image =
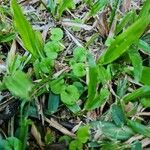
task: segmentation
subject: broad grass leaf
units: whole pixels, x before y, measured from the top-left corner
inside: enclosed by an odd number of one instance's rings
[[[146,98],[141,98],[140,101],[143,106],[147,108],[150,107],[150,97],[144,97]]]
[[[150,14],[150,1],[149,0],[145,0],[144,4],[140,12],[139,17],[144,17]]]
[[[145,42],[150,45],[150,33],[145,33],[141,38],[141,40]]]
[[[119,0],[116,0],[112,1],[111,8],[112,6],[112,8],[110,16],[109,21],[110,22],[109,25],[112,26],[112,24],[115,19],[115,17],[117,13],[116,13],[121,3],[121,1]]]
[[[0,43],[8,42],[13,40],[14,38],[15,40],[16,34],[14,33],[9,33],[5,35],[1,35],[1,32],[0,34]]]
[[[91,55],[93,54],[88,54],[88,59],[89,71],[88,75],[89,79],[88,88],[88,99],[85,105],[85,107],[89,107],[91,102],[93,101],[96,95],[97,91],[98,77],[98,69],[93,56]]]
[[[74,105],[79,98],[79,96],[80,96],[77,88],[73,85],[70,85],[66,87],[61,93],[61,99],[64,104],[69,105]]]
[[[32,83],[25,73],[21,71],[16,71],[13,75],[7,76],[5,77],[4,82],[6,86],[13,95],[19,97],[24,100],[29,100],[30,98],[30,93],[33,85],[32,84]]]
[[[87,126],[80,127],[77,132],[77,139],[82,143],[86,143],[89,138],[90,134],[90,126],[89,125],[85,125]]]
[[[16,28],[20,35],[25,48],[32,54],[34,58],[44,57],[42,56],[44,56],[43,51],[43,43],[41,39],[41,34],[38,32],[33,31],[32,27],[27,20],[23,14],[23,13],[16,0],[12,0],[11,2],[11,6],[13,14],[14,23]]]
[[[26,118],[22,118],[20,122],[19,138],[20,141],[22,141],[22,148],[21,146],[20,150],[25,150],[27,146],[28,135],[29,127],[32,123],[31,120],[30,120]]]
[[[111,116],[116,125],[120,127],[124,125],[126,121],[125,116],[125,115],[122,108],[120,108],[122,107],[116,104],[113,104],[111,107]]]
[[[95,15],[105,7],[105,6],[108,2],[108,0],[97,0],[93,5],[91,8],[90,15],[90,16],[94,16]]]
[[[7,71],[9,74],[13,74],[15,71],[20,69],[21,71],[21,66],[23,62],[22,60],[22,56],[18,55],[20,54],[14,54],[16,53],[12,50],[11,50],[8,52],[6,64],[7,66]]]
[[[134,131],[137,133],[141,134],[147,137],[150,137],[150,128],[149,128],[145,126],[140,123],[139,123],[135,121],[129,120],[127,122],[129,127],[130,126],[133,130]]]
[[[142,63],[142,59],[139,53],[136,49],[136,47],[134,48],[129,49],[128,53],[132,63],[134,70],[133,68],[134,77],[136,81],[140,81],[142,74],[142,70],[143,68]]]
[[[102,105],[107,101],[110,94],[110,93],[106,87],[103,87],[100,91],[100,92],[93,100],[88,102],[85,106],[84,109],[87,110],[92,110],[98,108]]]
[[[94,121],[90,123],[92,129],[93,129],[104,135],[106,136],[104,137],[110,138],[116,140],[126,140],[130,138],[130,137],[134,135],[134,132],[127,126],[119,127],[115,125],[115,124],[111,122],[101,121]]]
[[[150,54],[150,45],[146,42],[142,40],[140,40],[135,44],[137,44],[140,49],[141,49],[146,53]]]
[[[69,8],[74,9],[75,8],[75,4],[73,0],[66,0],[68,1],[64,0],[61,0],[58,5],[57,13],[58,17],[59,18],[60,18],[62,14],[65,10]]]
[[[141,97],[145,97],[150,96],[150,86],[144,86],[135,90],[131,93],[128,94],[123,97],[124,102],[127,102],[135,100]]]
[[[111,80],[111,76],[109,71],[102,66],[98,66],[98,80],[102,83],[104,83],[102,84],[109,82],[107,81]]]
[[[149,85],[150,87],[150,67],[143,66],[142,74],[140,82],[141,82],[146,85]]]
[[[146,17],[142,17],[140,18],[136,21],[130,26],[122,33],[116,37],[116,38],[111,44],[103,55],[98,59],[98,63],[103,64],[107,64],[112,62],[121,56],[136,40],[138,40],[145,30],[148,25],[149,25],[150,21],[150,14]]]
[[[123,17],[122,19],[121,17],[121,20],[119,24],[117,25],[116,29],[117,30],[115,31],[117,35],[120,31],[121,32],[122,29],[130,22],[132,22],[135,16],[135,12],[134,11],[130,11],[126,13]]]

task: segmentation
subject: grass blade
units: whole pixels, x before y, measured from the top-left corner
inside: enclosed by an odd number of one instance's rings
[[[150,72],[150,67],[143,66],[142,74],[140,82],[141,82],[146,85],[149,85],[150,87],[150,76],[149,78]]]
[[[89,69],[89,76],[88,91],[88,99],[85,105],[85,108],[89,106],[92,102],[94,99],[96,95],[98,80],[98,69],[94,59],[92,55],[90,54],[88,54]]]
[[[13,11],[14,23],[16,28],[20,35],[25,48],[32,54],[34,58],[38,58],[43,56],[43,51],[42,53],[43,48],[43,44],[41,40],[41,36],[39,32],[37,32],[33,31],[32,27],[27,20],[23,14],[23,13],[16,0],[12,0],[11,3],[12,13]]]
[[[150,96],[150,86],[144,86],[140,88],[136,90],[135,90],[131,93],[124,96],[124,99],[123,97],[124,102],[128,102],[136,99],[142,97]]]
[[[129,120],[128,119],[128,124],[133,130],[134,131],[145,136],[150,137],[150,128],[147,127],[135,121]]]
[[[115,60],[123,54],[129,47],[130,46],[137,40],[138,40],[145,30],[148,25],[149,25],[150,21],[150,13],[146,16],[148,17],[143,16],[141,17],[130,26],[122,33],[116,37],[116,38],[111,44],[103,55],[98,59],[98,63],[106,64],[110,63]],[[150,10],[150,5],[149,8]]]
[[[139,53],[136,48],[135,46],[135,48],[131,48],[128,53],[132,63],[134,70],[133,71],[135,80],[138,81],[141,79],[143,66],[142,65],[142,59]]]
[[[108,99],[108,98],[110,94],[107,88],[103,87],[105,88],[102,88],[100,92],[94,99],[90,101],[85,105],[85,109],[88,110],[92,110],[97,108],[104,104]]]
[[[103,9],[104,6],[105,8],[105,6],[108,2],[108,0],[99,0],[101,1],[97,0],[97,2],[95,2],[91,9],[90,14],[90,16],[92,16],[96,15],[99,11]]]

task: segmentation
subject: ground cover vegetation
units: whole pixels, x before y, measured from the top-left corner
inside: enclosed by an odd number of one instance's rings
[[[10,0],[2,0],[0,3],[0,150],[35,150],[39,149],[56,150],[134,150],[150,149],[150,83],[150,0],[44,0]]]

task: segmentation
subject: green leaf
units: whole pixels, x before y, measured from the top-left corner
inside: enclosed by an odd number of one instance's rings
[[[86,143],[89,138],[90,134],[89,132],[90,128],[90,126],[89,125],[85,125],[87,126],[80,127],[77,132],[77,139],[82,143]]]
[[[129,81],[125,78],[126,79],[119,79],[117,85],[117,95],[121,98],[124,96],[128,88],[127,82]]]
[[[106,137],[116,140],[126,140],[130,138],[130,137],[134,135],[134,133],[130,128],[126,126],[120,127],[117,126],[111,122],[101,121],[94,121],[90,123],[91,127],[98,132],[98,130],[100,134],[104,134]]]
[[[48,58],[45,58],[41,59],[41,63],[40,61],[38,65],[39,66],[39,70],[37,71],[42,71],[40,72],[45,73],[50,74],[52,70],[51,67],[52,67],[54,62],[53,61],[52,59],[47,57]]]
[[[30,94],[32,87],[32,83],[25,73],[21,71],[16,71],[13,75],[9,76],[6,76],[4,80],[4,82],[6,86],[13,95],[22,98],[20,99],[29,100],[30,98]]]
[[[82,82],[74,82],[73,85],[76,86],[80,94],[81,95],[86,89],[87,88],[80,83]]]
[[[125,30],[127,31],[125,31],[116,37],[116,38],[111,44],[103,55],[98,59],[98,63],[106,64],[110,63],[115,60],[123,54],[129,47],[130,46],[137,40],[138,40],[145,30],[148,25],[149,25],[150,21],[150,14],[146,17],[142,17],[140,18],[136,21],[130,26]]]
[[[150,48],[149,44],[142,40],[140,40],[135,44],[137,44],[139,48],[143,50],[145,52],[149,54],[150,54]]]
[[[51,114],[55,113],[57,110],[59,106],[60,96],[52,93],[53,92],[50,92],[48,102],[48,112]]]
[[[56,53],[59,52],[61,50],[60,45],[58,42],[54,41],[49,41],[51,42],[46,43],[44,47],[44,51],[45,51],[47,57],[51,59],[56,59],[58,54]]]
[[[61,50],[59,42],[55,41],[51,41],[47,42],[44,46],[44,51],[47,52],[51,51],[52,52],[59,52]]]
[[[69,105],[74,105],[79,98],[80,95],[79,94],[78,90],[75,86],[71,85],[67,86],[61,93],[61,99],[64,104]]]
[[[144,17],[150,14],[150,4],[149,0],[145,0],[144,4],[140,12],[139,17]]]
[[[136,50],[138,49],[132,48],[131,48],[128,53],[132,63],[134,70],[133,69],[134,75],[134,77],[136,81],[139,81],[141,79],[142,73],[142,68],[143,70],[142,63],[142,59],[138,51]]]
[[[79,76],[77,77],[81,77],[85,76],[86,73],[85,68],[85,64],[83,63],[77,63],[72,66],[72,67],[74,75]]]
[[[49,0],[48,3],[48,7],[47,5],[48,8],[51,12],[53,16],[54,16],[56,9],[56,1],[54,0]]]
[[[51,31],[51,37],[50,35],[51,40],[56,41],[56,42],[61,40],[63,37],[63,32],[61,28],[52,28]]]
[[[71,105],[67,105],[67,108],[71,110],[69,111],[71,111],[75,114],[79,113],[81,110],[80,106],[79,105],[75,103],[76,104]]]
[[[51,89],[52,92],[56,94],[59,94],[63,92],[64,88],[65,88],[64,79],[60,78],[52,81],[51,81],[50,85]]]
[[[117,35],[120,31],[121,33],[121,31],[129,22],[133,21],[134,15],[135,17],[135,12],[134,11],[130,11],[128,12],[124,15],[123,16],[121,19],[120,23],[117,25],[116,29],[116,33]]]
[[[93,56],[90,54],[88,54],[88,58],[89,70],[88,77],[89,75],[88,91],[88,101],[87,99],[85,106],[86,104],[86,107],[91,104],[88,103],[91,103],[94,99],[96,95],[97,91],[98,77],[98,69]]]
[[[109,19],[110,24],[109,22],[110,27],[112,27],[112,24],[115,19],[115,17],[117,13],[118,9],[121,5],[121,0],[115,0],[112,2],[111,9],[112,7]]]
[[[133,142],[131,146],[131,150],[142,150],[142,146],[141,142],[137,141]]]
[[[42,57],[44,56],[43,51],[43,42],[41,36],[42,35],[38,32],[34,32],[31,25],[29,23],[23,14],[23,13],[16,0],[12,0],[11,2],[11,6],[13,14],[15,26],[19,33],[21,37],[23,43],[25,47],[33,56],[33,57],[37,58]]]
[[[5,140],[2,140],[1,143],[3,143],[3,147],[4,145],[3,150],[20,150],[20,149],[22,146],[22,144],[20,140],[15,137],[9,137]]]
[[[110,93],[106,87],[103,87],[100,91],[100,93],[91,101],[90,101],[87,103],[86,104],[84,108],[86,110],[92,110],[98,108],[106,102],[110,94]]]
[[[73,0],[66,0],[68,1],[64,0],[60,0],[59,5],[58,3],[57,15],[58,13],[58,18],[60,18],[62,14],[65,10],[70,8],[73,9],[75,8],[75,4]]]
[[[9,33],[5,35],[1,35],[0,33],[0,43],[12,41],[14,38],[15,40],[16,34],[14,33]]]
[[[135,90],[131,93],[124,96],[123,98],[124,102],[128,102],[139,98],[141,97],[145,97],[150,96],[150,86],[144,86],[140,88]]]
[[[111,107],[111,116],[113,120],[117,126],[122,127],[125,123],[125,115],[120,105],[119,107],[117,104],[113,104]]]
[[[141,134],[147,137],[150,137],[150,128],[147,127],[135,121],[129,120],[127,122],[129,127],[130,126],[133,130],[134,131],[137,133]]]
[[[28,134],[29,124],[30,126],[32,122],[30,122],[32,121],[26,118],[22,118],[20,122],[20,123],[19,138],[21,142],[22,140],[22,148],[21,146],[20,150],[25,150],[27,145]]]
[[[101,143],[101,147],[100,150],[121,150],[121,149],[118,143],[116,142],[117,143],[113,142],[105,141]]]
[[[82,62],[86,61],[86,56],[87,58],[86,54],[87,56],[87,50],[83,47],[76,47],[73,52],[74,59],[78,62]]]
[[[82,150],[83,149],[83,145],[80,141],[76,140],[74,140],[70,142],[69,146],[69,150]]]
[[[71,143],[72,138],[70,136],[64,135],[60,137],[58,141],[61,143],[66,143],[66,145],[69,145],[70,141]]]
[[[105,6],[108,2],[108,0],[97,0],[92,7],[90,12],[90,16],[94,16],[95,15],[105,7]]]
[[[6,63],[7,67],[8,70],[7,70],[9,74],[13,74],[17,69],[18,71],[21,66],[22,62],[21,60],[22,58],[23,57],[17,54],[15,54],[15,52],[11,49],[8,54]]]
[[[107,71],[103,66],[98,66],[98,80],[104,84],[105,83],[107,83],[110,79],[111,81],[111,76],[109,72],[108,73],[108,69]]]
[[[55,138],[53,132],[52,133],[50,129],[48,129],[46,133],[44,138],[46,145],[53,143],[55,140]]]
[[[140,82],[141,82],[146,85],[149,85],[150,87],[150,76],[149,78],[150,72],[150,67],[143,66],[142,74]]]
[[[150,107],[150,97],[144,97],[146,98],[141,98],[140,101],[143,106],[147,108],[148,107]]]

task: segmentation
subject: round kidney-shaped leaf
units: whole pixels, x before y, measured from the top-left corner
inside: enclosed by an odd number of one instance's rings
[[[63,37],[63,33],[62,29],[58,28],[53,28],[51,31],[51,38],[50,36],[51,40],[56,41],[58,41],[62,39]]]
[[[83,47],[76,47],[73,52],[73,55],[76,61],[78,62],[82,62],[86,61],[87,52],[85,48]]]
[[[77,63],[75,64],[74,64],[72,68],[73,68],[73,72],[76,76],[81,77],[85,76],[86,73],[84,64],[82,63]]]
[[[70,85],[63,90],[65,91],[62,91],[61,96],[61,98],[62,102],[66,104],[67,105],[71,105],[75,104],[75,103],[79,98],[79,94],[78,90],[75,86],[71,85]]]

